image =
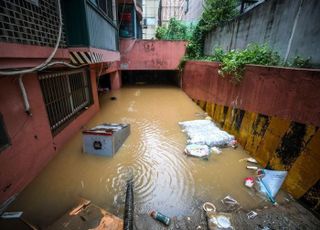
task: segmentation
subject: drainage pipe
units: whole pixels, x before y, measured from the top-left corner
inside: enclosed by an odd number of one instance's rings
[[[127,183],[126,197],[125,201],[125,205],[124,222],[124,230],[132,230],[133,228],[133,224],[134,206],[133,187],[133,181],[131,180],[130,179]]]
[[[300,17],[301,10],[303,3],[304,0],[301,0],[299,6],[297,13],[295,17],[294,23],[293,26],[290,37],[288,43],[287,49],[285,55],[284,62],[286,63],[288,60],[289,54],[291,49],[292,43],[296,29],[299,17]]]
[[[29,102],[27,94],[22,80],[23,76],[21,74],[18,79],[20,89],[22,97],[23,97],[24,107],[25,107],[25,111],[29,116],[33,116],[32,115]]]

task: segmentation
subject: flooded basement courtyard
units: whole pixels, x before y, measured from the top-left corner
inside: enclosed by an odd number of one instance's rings
[[[9,209],[13,211],[23,211],[25,219],[37,226],[45,227],[51,224],[75,205],[80,197],[88,199],[97,205],[122,218],[124,210],[126,180],[133,176],[134,185],[135,225],[136,229],[160,229],[165,228],[149,217],[148,213],[152,210],[156,210],[174,219],[169,229],[206,229],[202,208],[202,204],[208,201],[214,203],[220,211],[226,211],[220,200],[229,195],[238,201],[241,207],[234,228],[243,229],[314,229],[320,222],[308,211],[304,209],[283,192],[278,193],[277,199],[279,206],[273,208],[269,201],[259,195],[255,191],[244,186],[243,182],[244,178],[254,175],[253,171],[246,169],[247,163],[244,159],[250,156],[241,148],[224,148],[220,155],[213,154],[206,160],[188,157],[183,153],[186,143],[186,137],[177,122],[198,119],[203,112],[181,89],[169,86],[132,86],[100,96],[100,112],[83,128],[91,128],[102,123],[129,123],[131,127],[131,134],[114,157],[110,158],[88,155],[82,152],[82,137],[81,130],[74,136],[70,140],[41,173],[17,198]],[[254,210],[259,214],[254,220],[248,220],[245,213]],[[116,96],[116,100],[109,99]]]

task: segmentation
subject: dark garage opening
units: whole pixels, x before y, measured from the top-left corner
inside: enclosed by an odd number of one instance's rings
[[[151,85],[153,84],[170,85],[178,86],[179,88],[180,82],[179,71],[171,70],[137,70],[133,71],[122,71],[122,83],[124,86],[127,85],[146,84]]]
[[[98,85],[98,89],[101,90],[111,90],[111,78],[110,74],[106,74],[99,77]]]

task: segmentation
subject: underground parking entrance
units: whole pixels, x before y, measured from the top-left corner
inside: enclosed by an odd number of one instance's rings
[[[122,71],[122,82],[123,86],[142,85],[168,85],[180,87],[180,74],[178,70],[131,70],[129,71]]]

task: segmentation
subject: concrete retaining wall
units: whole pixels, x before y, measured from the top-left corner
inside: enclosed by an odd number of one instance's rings
[[[320,1],[316,0],[269,0],[257,6],[253,9],[245,13],[234,20],[216,28],[206,37],[205,48],[205,54],[212,54],[214,47],[221,47],[226,50],[237,49],[243,49],[250,43],[268,44],[284,58],[288,51],[288,61],[298,55],[305,58],[312,57],[311,62],[320,66],[320,28],[319,24],[320,20]]]
[[[303,198],[310,201],[310,190],[314,195],[314,189],[318,187],[320,176],[320,99],[320,70],[303,70],[284,68],[253,66],[247,66],[243,80],[239,85],[235,85],[229,79],[218,76],[219,63],[190,61],[186,63],[182,80],[182,89],[194,100],[227,131],[235,135],[243,147],[265,167],[280,170],[288,170],[289,173],[283,187],[296,198]],[[309,202],[313,205],[315,200]]]

